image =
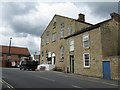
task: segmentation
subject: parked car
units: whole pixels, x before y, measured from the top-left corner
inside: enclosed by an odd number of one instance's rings
[[[19,65],[20,69],[21,70],[30,70],[35,71],[35,69],[37,69],[38,62],[33,60],[25,60],[20,62],[20,67]]]

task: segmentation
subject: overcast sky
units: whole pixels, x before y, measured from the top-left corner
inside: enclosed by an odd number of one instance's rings
[[[118,3],[116,2],[86,2],[88,3],[80,2],[4,2],[0,3],[0,44],[1,45],[9,45],[9,41],[11,36],[12,38],[12,46],[25,47],[26,47],[30,50],[31,54],[33,54],[40,51],[40,37],[42,33],[45,29],[48,24],[55,14],[59,14],[60,15],[65,16],[76,19],[78,18],[78,14],[81,13],[85,14],[85,20],[90,23],[95,24],[102,21],[110,18],[110,13],[114,12],[118,13]]]

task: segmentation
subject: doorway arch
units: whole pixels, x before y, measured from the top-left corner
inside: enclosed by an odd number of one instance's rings
[[[56,62],[56,57],[55,53],[52,53],[52,64],[54,65]]]

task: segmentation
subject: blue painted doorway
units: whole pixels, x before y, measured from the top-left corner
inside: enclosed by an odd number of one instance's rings
[[[103,61],[103,78],[107,79],[111,79],[110,68],[110,61]]]

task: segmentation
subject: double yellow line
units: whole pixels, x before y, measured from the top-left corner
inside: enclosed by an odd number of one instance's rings
[[[4,84],[11,90],[15,90],[15,88],[4,80],[2,79],[0,79],[0,81]]]

